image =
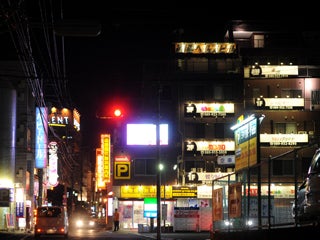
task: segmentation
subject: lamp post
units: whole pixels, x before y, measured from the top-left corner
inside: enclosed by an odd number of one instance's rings
[[[158,117],[156,126],[157,154],[157,160],[158,162],[157,167],[158,165],[157,172],[157,240],[161,240],[161,176],[160,167],[161,163],[160,156],[160,117],[161,119],[160,112],[160,101],[161,87],[159,87],[158,94],[157,103],[158,101]]]
[[[157,240],[161,240],[161,169],[163,166],[160,160],[158,160],[157,176]]]

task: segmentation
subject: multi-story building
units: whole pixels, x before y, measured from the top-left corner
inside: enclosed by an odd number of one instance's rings
[[[174,230],[180,230],[177,225],[185,226],[183,230],[209,230],[213,222],[212,215],[213,204],[212,187],[223,186],[225,203],[221,222],[229,219],[227,199],[228,186],[235,182],[243,183],[245,207],[242,211],[242,217],[255,219],[256,224],[292,224],[292,205],[298,185],[306,175],[309,164],[319,141],[318,99],[319,83],[319,52],[310,40],[315,39],[317,32],[306,29],[281,31],[284,27],[280,22],[275,23],[254,21],[231,21],[224,42],[220,43],[180,38],[178,42],[173,43],[173,54],[170,61],[145,61],[144,76],[145,82],[152,83],[146,91],[150,94],[144,97],[145,112],[157,109],[156,90],[165,89],[165,98],[160,98],[161,119],[170,121],[172,145],[164,152],[171,152],[175,162],[169,157],[164,164],[177,166],[176,171],[168,170],[165,175],[176,178],[176,183],[163,190],[162,203],[172,203],[167,210],[167,224],[174,225]],[[137,227],[138,223],[149,223],[143,216],[143,200],[155,182],[155,175],[147,176],[146,171],[138,178],[141,169],[147,169],[148,164],[157,165],[157,147],[152,149],[128,147],[124,145],[131,162],[130,176],[127,180],[116,178],[114,169],[113,193],[118,207],[124,212],[129,212],[123,227]],[[245,163],[239,167],[237,141],[233,128],[237,123],[241,123],[241,116],[245,119],[252,115],[259,119],[255,152],[249,147]],[[177,215],[182,209],[188,211],[188,220],[182,220]],[[201,219],[193,218],[192,207],[198,210],[195,214]],[[139,186],[148,189],[140,193]],[[135,164],[143,158],[144,164]],[[156,196],[154,191],[150,196]],[[216,224],[218,228],[224,226]],[[148,154],[150,150],[152,157]]]
[[[284,22],[234,21],[229,25],[233,28],[226,35],[226,40],[232,38],[239,48],[239,54],[242,58],[243,72],[244,114],[253,114],[257,116],[263,116],[260,126],[259,157],[259,165],[251,169],[252,175],[251,183],[259,186],[261,190],[257,191],[257,186],[251,186],[251,196],[257,196],[258,191],[263,197],[273,198],[272,210],[272,224],[292,223],[292,204],[296,195],[297,187],[306,176],[313,155],[319,143],[319,128],[318,95],[320,83],[319,73],[319,49],[315,41],[319,34],[318,30],[305,25],[303,29],[299,30],[294,26],[293,22]],[[262,215],[265,219],[267,214]],[[262,174],[258,177],[257,173]]]
[[[65,204],[72,198],[74,190],[78,193],[77,201],[82,196],[87,197],[86,185],[83,184],[86,176],[83,172],[87,173],[92,170],[87,168],[89,161],[84,157],[80,157],[79,150],[81,138],[80,129],[80,116],[70,102],[65,87],[65,78],[60,75],[52,76],[52,72],[60,72],[52,69],[46,72],[48,66],[57,67],[45,63],[48,59],[39,58],[43,53],[41,47],[37,48],[40,52],[34,51],[33,46],[39,34],[30,34],[30,23],[27,18],[21,19],[23,7],[17,8],[10,4],[2,3],[3,11],[1,15],[1,40],[0,89],[1,107],[4,111],[1,118],[0,159],[0,214],[0,229],[32,229],[33,210],[38,206],[44,204]],[[61,106],[65,106],[69,109],[67,114],[63,115]],[[54,113],[50,107],[56,106],[59,111]],[[41,135],[37,135],[39,131],[41,129]],[[73,173],[71,178],[69,172]]]

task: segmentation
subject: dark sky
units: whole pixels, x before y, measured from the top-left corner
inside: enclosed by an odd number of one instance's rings
[[[73,9],[64,11],[64,19],[86,19],[90,21],[95,20],[101,24],[101,33],[96,37],[76,36],[65,36],[66,70],[72,99],[82,115],[83,129],[87,132],[95,120],[94,115],[110,105],[110,102],[125,101],[130,101],[130,96],[135,95],[140,91],[142,62],[147,59],[168,58],[171,53],[172,42],[190,36],[194,38],[209,41],[223,41],[226,20],[212,14],[209,9],[201,8],[200,12],[194,7],[190,6],[186,7],[182,6],[169,8],[165,5],[148,7],[133,7],[127,6],[123,8],[111,6],[107,7],[100,4],[92,6],[85,6],[87,10],[83,12],[83,6]],[[77,4],[83,4],[80,0]],[[94,136],[99,137],[91,132]]]
[[[51,2],[58,5],[55,9],[55,13],[62,16],[64,20],[72,24],[71,30],[64,29],[65,36],[63,38],[64,43],[65,67],[69,90],[74,106],[79,109],[83,125],[82,129],[86,132],[90,132],[95,114],[105,107],[107,103],[128,100],[131,95],[140,91],[141,75],[141,63],[146,59],[166,58],[171,54],[172,42],[186,39],[190,40],[211,42],[222,41],[226,30],[226,23],[232,19],[252,19],[266,17],[273,19],[280,16],[287,17],[297,12],[292,5],[283,8],[271,2],[253,4],[241,2],[183,1],[113,1],[93,0],[89,1],[69,0],[55,0],[51,1],[43,0],[36,1],[32,0],[26,0],[31,10],[39,15],[39,9],[49,8]],[[292,18],[298,21],[307,15],[303,10],[308,9],[308,16],[314,7],[299,4],[297,17]],[[93,36],[84,33],[88,31],[92,33],[92,26],[97,26],[101,24],[101,32]],[[58,3],[62,3],[62,12],[60,8]]]
[[[170,55],[172,42],[179,40],[188,40],[212,42],[223,41],[226,30],[226,25],[229,20],[241,19],[268,18],[273,20],[277,19],[286,19],[295,13],[295,9],[291,6],[290,11],[270,2],[263,4],[257,3],[253,5],[248,3],[227,1],[218,3],[207,1],[190,2],[186,1],[150,1],[146,2],[136,1],[132,3],[125,1],[114,1],[110,3],[106,1],[83,1],[69,0],[65,2],[63,15],[66,20],[72,19],[90,21],[96,21],[101,24],[101,33],[97,36],[65,36],[66,71],[69,81],[71,95],[82,116],[83,127],[87,130],[93,122],[94,115],[102,109],[107,108],[109,103],[129,99],[131,95],[140,90],[141,68],[141,61],[152,58],[166,58]],[[291,16],[295,22],[301,25],[300,18]],[[298,16],[306,16],[300,12]]]

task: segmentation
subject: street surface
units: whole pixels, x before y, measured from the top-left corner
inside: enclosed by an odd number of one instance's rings
[[[131,230],[119,230],[118,232],[114,232],[109,230],[103,230],[74,230],[70,232],[68,240],[84,240],[88,239],[103,240],[127,239],[134,240],[157,239],[157,233],[138,233],[137,230],[129,231]],[[206,240],[210,239],[210,233],[208,232],[195,233],[193,232],[187,233],[161,233],[161,239],[164,240]],[[34,238],[32,233],[11,232],[0,232],[0,240],[33,240]],[[51,237],[44,237],[41,239],[54,240],[60,240],[64,238],[58,237],[55,238]]]

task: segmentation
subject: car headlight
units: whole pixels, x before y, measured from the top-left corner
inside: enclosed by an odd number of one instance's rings
[[[83,227],[84,223],[83,220],[77,220],[76,223],[76,227]]]
[[[91,227],[95,225],[95,222],[91,220],[89,222],[89,226]]]

